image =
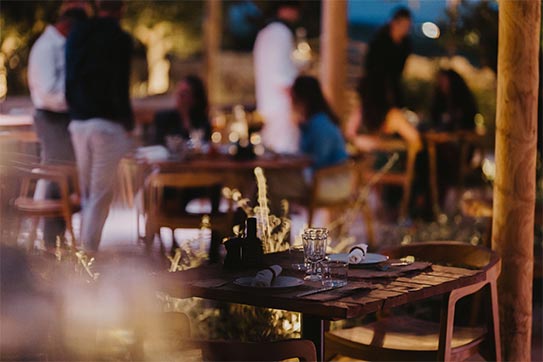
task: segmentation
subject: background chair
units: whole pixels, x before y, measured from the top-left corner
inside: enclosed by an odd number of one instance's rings
[[[148,249],[151,248],[155,235],[160,235],[160,227],[167,227],[173,230],[176,228],[200,228],[202,223],[202,217],[210,213],[190,213],[185,210],[175,215],[167,214],[164,209],[164,192],[165,188],[172,188],[181,189],[185,188],[216,187],[224,182],[224,177],[219,172],[203,171],[192,171],[186,170],[164,173],[159,170],[154,170],[147,178],[145,184],[145,199],[144,203],[146,222],[146,227],[145,238]],[[221,212],[210,214],[212,235],[212,244],[220,241],[222,236],[228,235],[231,231],[233,220],[233,203],[229,201],[227,212],[222,214]]]
[[[72,240],[72,248],[75,249],[77,242],[72,222],[72,217],[74,213],[79,211],[81,207],[80,202],[80,194],[76,168],[72,165],[40,165],[36,167],[27,168],[20,166],[15,166],[21,178],[21,190],[19,195],[14,202],[14,206],[16,210],[21,217],[19,221],[18,230],[18,235],[25,216],[32,218],[32,226],[28,241],[28,249],[32,248],[36,235],[36,231],[38,223],[40,217],[63,217],[66,224],[66,228],[70,235]],[[46,180],[57,184],[60,192],[60,199],[34,199],[34,192],[36,185],[39,180]]]
[[[405,152],[406,156],[405,167],[399,171],[392,171],[382,175],[376,185],[385,185],[398,186],[402,188],[402,196],[398,216],[401,221],[408,216],[409,203],[411,198],[411,192],[413,181],[415,174],[415,162],[419,151],[409,146],[402,139],[388,138],[375,135],[365,135],[368,145],[367,156],[374,157],[378,154],[384,154],[389,155],[398,152]],[[371,162],[367,162],[365,167],[361,170],[361,176],[362,182],[368,183],[378,171],[373,166]]]
[[[501,260],[495,252],[483,247],[473,246],[469,244],[452,242],[440,242],[436,243],[415,243],[384,252],[392,258],[399,258],[411,255],[418,260],[430,261],[435,264],[481,269],[484,277],[481,281],[454,290],[444,295],[441,308],[441,319],[439,324],[405,316],[394,316],[383,318],[364,326],[328,332],[326,336],[325,352],[327,361],[338,355],[367,360],[417,361],[436,360],[463,360],[479,352],[496,361],[501,361],[497,285],[497,278],[500,272]],[[485,302],[487,308],[480,309],[490,312],[484,326],[464,327],[454,327],[454,321],[457,301],[466,296],[477,292],[485,287],[489,287]],[[471,315],[477,315],[480,310],[474,309]],[[474,308],[480,307],[480,303],[474,303]],[[482,350],[483,341],[487,348]]]

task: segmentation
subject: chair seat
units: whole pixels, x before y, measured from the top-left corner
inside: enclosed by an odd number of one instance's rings
[[[62,205],[61,200],[54,200],[48,199],[36,200],[30,197],[18,197],[14,203],[15,207],[21,212],[30,214],[47,215],[62,215]],[[74,197],[71,197],[71,205],[72,211],[76,211],[80,209],[79,200]]]
[[[438,323],[430,322],[410,317],[401,316],[397,317],[384,318],[376,322],[366,325],[347,329],[337,330],[329,332],[327,338],[339,343],[343,340],[348,342],[391,350],[406,351],[438,351],[440,326]],[[453,349],[469,345],[477,344],[481,342],[486,333],[485,328],[455,327],[452,342]]]

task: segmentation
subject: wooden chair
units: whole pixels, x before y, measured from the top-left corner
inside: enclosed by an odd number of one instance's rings
[[[418,152],[418,150],[407,145],[403,140],[399,139],[387,138],[376,135],[365,135],[364,137],[367,141],[368,145],[366,153],[369,156],[374,156],[378,153],[390,154],[398,152],[406,152],[407,156],[404,170],[385,173],[378,181],[376,185],[387,185],[398,186],[402,188],[402,197],[399,210],[399,219],[402,220],[408,216],[408,209],[411,196],[411,192],[415,171],[415,163]],[[370,163],[367,163],[368,167],[362,168],[361,175],[362,182],[369,182],[377,172]]]
[[[313,178],[313,182],[311,186],[310,195],[308,202],[308,225],[312,226],[315,210],[319,208],[330,208],[343,211],[350,208],[355,207],[355,203],[360,191],[361,184],[360,175],[361,175],[360,168],[361,163],[357,160],[351,159],[344,163],[320,169],[315,172]],[[367,237],[370,244],[374,243],[374,236],[372,219],[372,215],[366,202],[363,202],[360,207],[367,226]]]
[[[192,171],[188,170],[163,173],[159,170],[155,170],[146,178],[145,185],[145,198],[144,205],[146,221],[146,228],[145,237],[147,246],[150,251],[155,235],[160,235],[160,227],[166,227],[171,229],[180,228],[200,228],[202,223],[202,217],[207,214],[183,212],[176,215],[167,215],[161,208],[164,204],[164,189],[167,187],[181,189],[195,187],[212,187],[220,185],[224,182],[224,177],[220,172],[204,171]],[[211,215],[211,226],[213,237],[217,238],[216,234],[225,236],[230,233],[234,215],[232,202],[230,202],[226,213],[216,213]]]
[[[37,224],[40,217],[60,217],[64,218],[67,229],[72,239],[72,248],[76,248],[77,240],[74,231],[72,221],[72,217],[74,213],[80,210],[80,194],[76,167],[69,165],[41,165],[31,168],[26,168],[18,166],[16,168],[21,178],[21,190],[19,195],[14,202],[14,206],[21,218],[19,222],[19,231],[24,217],[29,217],[33,219],[33,224],[28,243],[29,250],[33,245],[36,235]],[[57,184],[60,192],[60,199],[51,200],[53,199],[36,200],[33,196],[33,192],[37,181],[43,179]]]
[[[204,361],[278,361],[296,358],[302,361],[317,361],[315,345],[310,341],[301,339],[287,340],[274,342],[261,342],[257,343],[247,342],[225,341],[191,341],[184,344],[184,348],[196,348],[202,350],[202,356]]]
[[[325,352],[327,361],[338,355],[365,360],[420,361],[432,360],[449,361],[464,360],[477,353],[493,350],[489,359],[501,361],[501,354],[498,307],[497,280],[501,266],[501,260],[495,252],[485,248],[457,242],[433,242],[431,243],[415,243],[384,252],[392,258],[399,258],[411,255],[420,260],[430,261],[435,264],[456,265],[460,267],[481,269],[484,273],[479,281],[443,295],[440,323],[429,322],[410,317],[400,316],[386,317],[364,326],[328,332],[326,336]],[[456,302],[464,297],[475,293],[485,287],[489,289],[486,300],[487,308],[481,309],[491,312],[484,327],[454,327],[455,309]],[[485,350],[481,349],[484,341],[489,348]]]

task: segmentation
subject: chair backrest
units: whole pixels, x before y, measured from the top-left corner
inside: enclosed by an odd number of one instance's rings
[[[313,184],[310,203],[316,207],[321,206],[340,205],[348,203],[352,201],[358,186],[358,177],[359,173],[357,169],[357,165],[353,160],[349,160],[341,164],[323,168],[316,171],[313,178]]]
[[[475,269],[488,270],[494,267],[499,267],[500,258],[496,252],[485,247],[472,245],[466,243],[450,241],[446,242],[424,242],[408,244],[395,248],[388,249],[381,251],[386,255],[392,258],[402,258],[410,255],[415,257],[416,260],[428,261],[436,264],[471,268]]]
[[[188,346],[195,347],[202,350],[202,356],[204,361],[276,361],[297,358],[301,361],[316,361],[316,350],[314,345],[310,340],[296,339],[273,342],[244,342],[222,341],[195,341],[189,342]]]

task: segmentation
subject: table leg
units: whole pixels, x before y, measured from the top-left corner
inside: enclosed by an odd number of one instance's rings
[[[330,322],[314,316],[303,314],[302,317],[302,338],[307,339],[311,341],[315,344],[317,355],[317,361],[323,361],[324,357],[324,335],[326,331],[328,331]]]
[[[438,217],[441,212],[440,208],[439,201],[437,178],[437,165],[436,144],[433,142],[428,142],[427,149],[428,149],[429,173],[429,179],[431,194],[431,200],[433,212],[435,217]]]

